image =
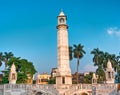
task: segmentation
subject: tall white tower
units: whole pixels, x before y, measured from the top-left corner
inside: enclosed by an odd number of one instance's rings
[[[68,27],[66,23],[67,18],[64,14],[63,11],[61,11],[58,17],[58,27],[57,25],[58,32],[57,37],[58,35],[58,48],[57,46],[58,50],[58,68],[56,78],[56,85],[59,86],[64,85],[68,85],[72,84],[71,71],[69,64],[69,53],[68,38]]]

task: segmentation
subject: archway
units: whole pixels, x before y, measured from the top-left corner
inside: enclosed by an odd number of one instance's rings
[[[84,93],[79,94],[82,95],[87,95],[89,94],[82,92]]]
[[[57,94],[52,94],[52,93],[45,91],[47,92],[42,91],[38,91],[33,94],[35,95],[55,95]]]
[[[42,92],[38,92],[34,95],[42,95],[43,93]]]

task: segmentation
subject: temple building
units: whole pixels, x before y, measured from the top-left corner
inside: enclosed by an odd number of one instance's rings
[[[50,80],[51,75],[46,73],[45,71],[43,74],[39,74],[37,75],[36,84],[48,84],[49,78]]]

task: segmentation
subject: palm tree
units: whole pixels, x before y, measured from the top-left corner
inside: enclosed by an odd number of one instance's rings
[[[78,59],[77,60],[77,85],[78,83],[78,68],[80,63],[80,59],[83,57],[86,52],[83,50],[84,46],[80,44],[76,45],[74,45],[73,54],[74,54],[74,58]]]
[[[103,82],[105,79],[105,74],[103,68],[104,52],[102,51],[100,51],[97,47],[95,50],[94,48],[92,52],[91,50],[91,54],[95,55],[94,56],[93,58],[94,66],[98,66],[97,70],[96,71],[96,72],[98,76],[98,82]]]
[[[1,51],[0,53],[0,67],[2,65],[3,57],[3,55]]]
[[[11,52],[4,52],[3,59],[3,60],[5,63],[5,70],[6,70],[9,59],[13,57],[15,55]]]
[[[98,67],[102,65],[102,62],[104,57],[103,56],[103,52],[101,51],[97,48],[95,49],[92,51],[91,50],[91,54],[95,55],[94,56],[93,58],[94,66],[98,66]]]

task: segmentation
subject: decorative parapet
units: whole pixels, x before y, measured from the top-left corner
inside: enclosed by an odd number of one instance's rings
[[[107,95],[108,95],[108,93],[112,93],[116,91],[116,84],[95,84],[95,85],[92,85],[92,84],[76,84],[76,85],[73,85],[64,93],[65,95],[73,95],[73,93],[79,93],[83,91],[89,92],[91,94],[92,92],[92,88],[95,87],[96,90],[96,93],[102,93],[101,95],[103,95],[103,93],[107,93]],[[97,95],[97,94],[96,95]],[[106,94],[105,95],[106,95]]]
[[[14,95],[9,93],[15,93],[13,92],[18,93],[22,93],[19,95],[35,95],[33,94],[37,92],[48,93],[50,95],[58,95],[58,92],[55,86],[56,85],[40,85],[32,84],[34,85],[20,84],[7,84],[3,85],[0,85],[0,91],[1,89],[3,93],[3,90],[5,94],[3,95],[9,95],[7,94]]]
[[[60,95],[57,88],[56,89],[56,85],[39,85],[35,84],[31,85],[23,84],[7,84],[3,85],[0,85],[0,91],[1,91],[0,93],[4,93],[2,92],[6,93],[4,95],[9,95],[11,93],[16,92],[14,93],[18,92],[22,94],[19,95],[23,94],[21,95],[33,95],[38,92],[47,93],[49,95]],[[95,87],[95,91],[96,95],[100,94],[103,95],[108,95],[110,93],[114,93],[109,95],[116,95],[117,91],[117,84],[94,84],[96,85],[88,84],[78,84],[74,85],[69,86],[69,88],[65,89],[60,89],[65,91],[63,93],[62,95],[73,95],[77,93],[79,93],[79,94],[83,92],[88,93],[90,93],[87,95],[91,95],[92,91],[92,88]],[[1,95],[2,95],[4,94],[0,94]]]

